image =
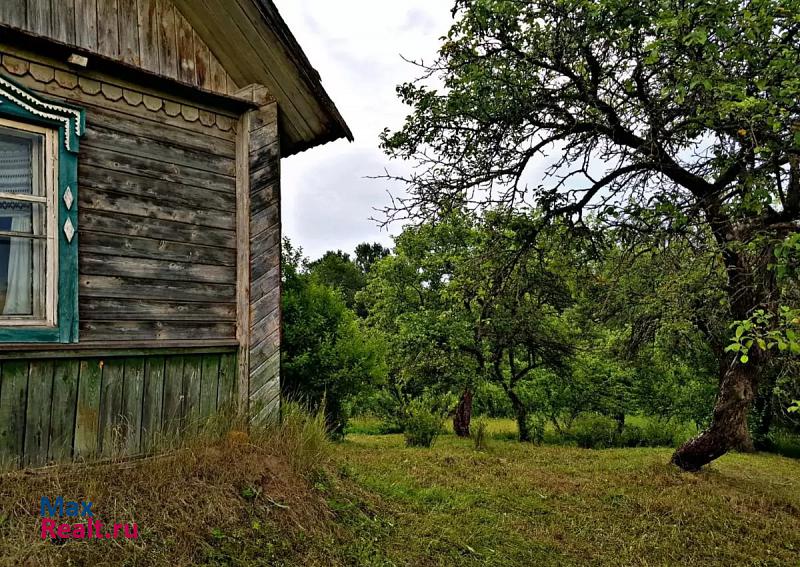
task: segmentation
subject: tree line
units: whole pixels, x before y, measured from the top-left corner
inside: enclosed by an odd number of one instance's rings
[[[459,414],[466,421],[468,401],[478,384],[491,383],[505,394],[525,437],[529,414],[544,407],[526,398],[528,382],[559,384],[604,372],[618,376],[585,400],[600,401],[605,393],[649,390],[666,405],[670,393],[695,391],[697,407],[705,407],[702,432],[676,449],[672,461],[685,470],[696,470],[732,449],[754,446],[753,421],[765,431],[775,417],[774,397],[789,398],[781,409],[794,406],[791,392],[797,376],[790,358],[799,354],[800,316],[797,294],[800,217],[800,18],[794,0],[687,2],[652,0],[630,3],[607,0],[455,0],[452,25],[432,63],[420,66],[420,80],[398,86],[398,96],[410,109],[403,127],[383,133],[381,145],[390,157],[412,163],[411,176],[386,178],[406,185],[403,193],[384,210],[384,221],[408,223],[390,260],[377,262],[377,274],[392,270],[393,283],[368,278],[361,307],[364,330],[383,333],[387,381],[400,384],[399,396],[420,388],[413,383],[461,384]],[[614,411],[644,410],[653,403],[625,392]],[[578,361],[593,359],[588,372],[578,372]]]

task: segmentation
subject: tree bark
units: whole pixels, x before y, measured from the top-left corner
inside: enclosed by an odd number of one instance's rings
[[[703,466],[720,457],[729,451],[751,443],[747,423],[748,412],[755,397],[760,369],[757,361],[752,360],[747,364],[734,362],[722,379],[710,426],[705,431],[676,450],[671,462],[686,471],[697,471]]]
[[[453,419],[453,426],[455,434],[460,437],[470,437],[470,427],[472,410],[473,394],[471,388],[465,388],[462,394]]]
[[[530,442],[530,432],[528,422],[528,411],[521,399],[516,394],[513,390],[509,389],[508,388],[507,393],[512,404],[516,419],[518,428],[518,436],[520,442]]]

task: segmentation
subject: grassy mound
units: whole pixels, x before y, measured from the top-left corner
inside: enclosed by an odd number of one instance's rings
[[[590,565],[798,565],[800,542],[800,462],[767,454],[727,455],[699,474],[682,473],[667,464],[671,450],[646,448],[595,450],[561,446],[535,446],[491,436],[480,452],[470,440],[444,434],[433,448],[406,447],[403,435],[354,435],[336,446],[325,441],[322,418],[310,418],[289,406],[283,423],[264,431],[203,436],[165,456],[122,462],[61,467],[40,471],[11,473],[0,478],[0,565],[330,565],[467,566]],[[138,523],[139,539],[55,542],[40,539],[39,498],[61,496],[68,499],[93,501],[95,513],[102,522]]]
[[[330,452],[320,421],[291,413],[283,425],[264,431],[218,435],[203,435],[166,455],[125,462],[75,465],[6,474],[0,480],[0,563],[7,565],[159,565],[313,563],[325,564],[323,544],[331,538],[329,507],[320,493],[312,489],[315,473],[326,468]],[[92,501],[95,518],[105,524],[137,523],[139,539],[80,540],[41,540],[40,498]],[[63,519],[71,523],[85,520]]]

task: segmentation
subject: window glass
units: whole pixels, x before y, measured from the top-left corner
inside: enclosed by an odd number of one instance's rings
[[[47,213],[46,187],[44,182],[43,135],[4,127],[0,127],[0,319],[41,319],[45,317],[46,253]]]

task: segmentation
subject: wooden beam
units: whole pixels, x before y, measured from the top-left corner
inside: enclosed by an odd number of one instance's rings
[[[236,224],[237,256],[237,338],[239,342],[238,364],[237,369],[238,399],[237,404],[240,415],[246,415],[248,410],[249,390],[249,365],[250,331],[249,310],[250,296],[250,252],[249,243],[250,239],[249,226],[250,193],[249,178],[249,159],[251,111],[243,114],[239,121],[238,128],[236,158],[236,191],[237,195]]]

